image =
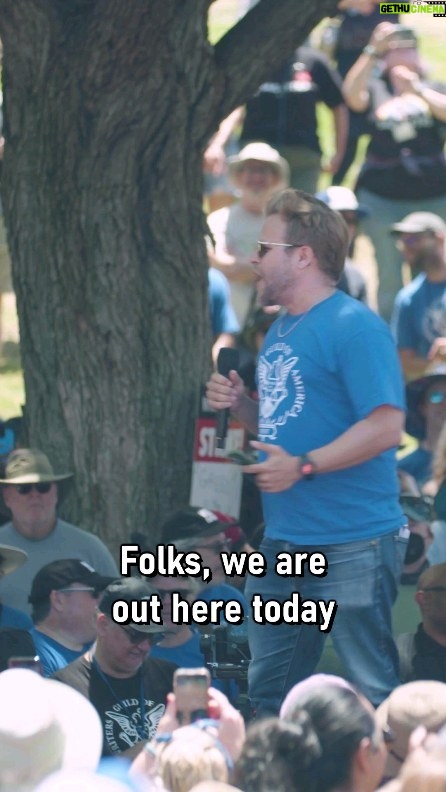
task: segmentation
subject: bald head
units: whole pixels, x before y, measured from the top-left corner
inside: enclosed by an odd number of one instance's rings
[[[425,591],[433,586],[444,586],[446,589],[446,563],[443,563],[430,566],[421,574],[418,580],[417,591]]]

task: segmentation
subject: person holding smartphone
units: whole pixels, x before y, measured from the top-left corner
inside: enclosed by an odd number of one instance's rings
[[[395,247],[388,227],[397,224],[411,212],[431,212],[444,218],[446,211],[446,161],[444,153],[443,127],[446,120],[446,85],[429,80],[425,66],[420,57],[416,33],[409,27],[384,21],[377,26],[362,54],[345,77],[343,89],[346,103],[353,111],[366,113],[371,137],[356,186],[358,200],[368,206],[371,214],[363,221],[363,228],[370,238],[375,249],[379,278],[378,304],[380,315],[389,322],[397,292],[402,288],[401,255]]]

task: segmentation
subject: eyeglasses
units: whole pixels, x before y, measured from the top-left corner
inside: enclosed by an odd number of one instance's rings
[[[14,485],[17,492],[21,495],[25,495],[29,494],[32,490],[36,490],[39,494],[45,494],[49,492],[52,486],[52,482],[40,482],[42,483],[30,484],[20,484]]]
[[[126,633],[127,637],[132,645],[138,645],[148,640],[152,646],[153,645],[163,640],[166,634],[161,632],[153,633],[148,633],[140,631],[128,626],[119,625],[124,632]]]
[[[246,163],[239,166],[238,171],[240,173],[250,173],[271,174],[275,174],[276,172],[275,168],[268,164],[257,163],[259,164],[251,163]]]
[[[420,591],[427,592],[446,592],[446,587],[444,586],[433,586],[428,588],[422,589],[420,589]]]
[[[350,225],[357,225],[359,219],[357,213],[354,211],[341,211],[340,213],[342,216],[345,222]]]
[[[443,404],[446,400],[446,393],[439,391],[433,391],[427,395],[427,401],[431,404]]]
[[[174,588],[176,589],[160,590],[158,588],[158,593],[161,600],[163,600],[176,593],[177,593],[183,596],[187,596],[191,594],[191,591],[188,589],[182,589]]]
[[[296,248],[304,246],[302,245],[293,244],[289,243],[267,242],[258,241],[257,244],[257,258],[261,259],[274,247],[281,247]]]
[[[415,244],[421,240],[423,236],[430,232],[416,232],[418,233],[406,234],[402,234],[398,237],[397,242],[397,246],[411,246]]]
[[[216,553],[218,553],[229,550],[229,542],[216,542],[216,543],[204,545],[197,545],[195,549],[201,549],[210,550]]]
[[[68,588],[62,588],[57,590],[60,592],[68,593],[81,592],[90,592],[94,598],[98,598],[99,594],[94,587],[80,587],[74,588],[66,587]]]

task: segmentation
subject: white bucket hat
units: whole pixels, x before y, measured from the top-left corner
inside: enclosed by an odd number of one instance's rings
[[[272,166],[276,172],[278,177],[287,185],[289,181],[289,166],[286,160],[280,155],[278,151],[269,145],[263,142],[252,142],[243,147],[238,154],[228,158],[228,168],[229,174],[232,178],[236,178],[239,171],[245,162],[251,160],[261,162]]]
[[[26,792],[32,789],[49,774],[59,769],[86,770],[95,770],[100,758],[103,740],[102,726],[96,710],[88,700],[74,689],[60,682],[43,678],[33,671],[24,669],[8,669],[0,674],[0,788],[6,792]]]

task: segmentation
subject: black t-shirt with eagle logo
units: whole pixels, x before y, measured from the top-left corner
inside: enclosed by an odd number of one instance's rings
[[[54,674],[53,678],[67,684],[88,698],[99,714],[104,731],[103,755],[108,756],[117,754],[127,750],[139,742],[149,740],[154,735],[165,708],[167,694],[172,691],[175,665],[166,661],[146,658],[137,674],[129,678],[122,679],[98,673],[97,667],[86,656],[82,656]],[[143,693],[143,705],[141,708],[141,681]]]

